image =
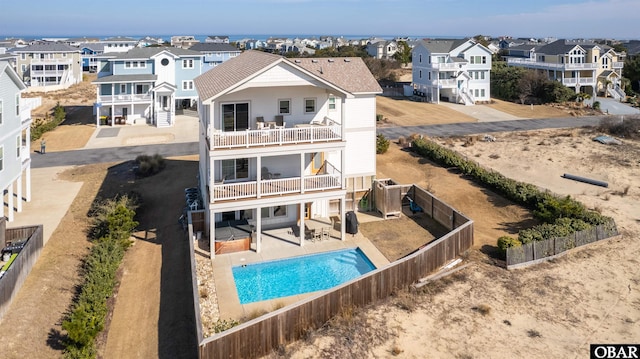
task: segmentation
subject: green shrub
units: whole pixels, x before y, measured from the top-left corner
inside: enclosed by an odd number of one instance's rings
[[[517,239],[513,238],[509,236],[500,236],[497,241],[497,245],[501,253],[505,254],[507,249],[507,248],[521,246],[521,242]]]
[[[387,152],[390,145],[390,141],[383,135],[378,133],[376,143],[376,153],[379,154],[383,154]]]
[[[592,105],[592,108],[595,110],[600,110],[601,106],[601,103],[598,101],[594,101]]]
[[[54,108],[52,117],[47,116],[46,120],[39,120],[32,122],[31,129],[31,141],[34,141],[40,138],[45,133],[54,129],[64,121],[66,115],[63,107],[58,103]]]
[[[63,321],[62,327],[68,335],[65,341],[65,358],[92,358],[96,357],[95,338],[103,330],[108,312],[107,301],[113,294],[116,284],[116,274],[127,248],[130,244],[129,238],[132,232],[138,224],[134,219],[136,205],[127,195],[122,197],[108,200],[94,206],[91,212],[94,217],[94,224],[91,233],[95,243],[84,261],[83,270],[84,280],[71,311]]]

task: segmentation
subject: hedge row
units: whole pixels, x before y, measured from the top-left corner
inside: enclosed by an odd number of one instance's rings
[[[131,199],[126,196],[104,202],[95,209],[94,226],[92,231],[94,244],[83,265],[84,281],[74,305],[68,317],[62,322],[62,327],[67,333],[67,339],[65,343],[65,358],[94,358],[96,354],[94,342],[96,337],[103,329],[108,312],[107,301],[112,295],[116,284],[116,273],[123,258],[126,250],[131,243],[130,238],[131,233],[138,224],[134,219],[136,206]]]
[[[66,114],[63,107],[58,103],[54,108],[53,114],[53,118],[49,120],[44,120],[34,121],[31,126],[31,141],[34,141],[38,139],[46,132],[50,131],[54,129],[64,121]]]
[[[608,223],[613,220],[594,211],[589,210],[581,203],[568,196],[564,197],[559,197],[547,191],[543,191],[534,185],[510,179],[495,171],[486,169],[475,162],[467,159],[456,152],[425,138],[417,138],[412,145],[412,149],[421,155],[428,158],[445,167],[456,167],[464,174],[510,200],[532,210],[534,216],[545,223],[519,232],[518,241],[524,243],[562,236],[597,225]],[[514,242],[502,238],[500,246],[514,246]]]

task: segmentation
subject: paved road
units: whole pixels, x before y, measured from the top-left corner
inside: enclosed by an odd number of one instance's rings
[[[604,116],[578,117],[539,119],[515,120],[488,122],[462,123],[435,125],[415,126],[399,127],[379,128],[377,132],[382,134],[389,139],[396,139],[400,137],[406,137],[412,134],[417,134],[446,137],[447,136],[456,136],[497,132],[532,130],[550,128],[565,128],[591,126],[598,125]]]
[[[597,97],[594,101],[599,101],[601,110],[606,113],[613,115],[629,115],[640,114],[640,109],[632,107],[626,104],[620,102],[612,98]]]
[[[70,151],[48,152],[44,155],[37,153],[32,153],[32,168],[39,168],[63,166],[76,165],[83,165],[95,163],[114,162],[133,160],[139,155],[145,154],[148,155],[159,154],[165,157],[174,156],[192,155],[198,153],[198,142],[185,142],[179,143],[132,146],[106,148],[84,149]]]

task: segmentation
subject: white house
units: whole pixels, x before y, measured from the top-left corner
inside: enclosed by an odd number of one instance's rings
[[[245,221],[255,229],[253,249],[260,252],[263,230],[290,227],[306,228],[305,223],[317,218],[341,218],[343,239],[345,235],[345,212],[357,209],[357,201],[370,187],[376,172],[376,95],[383,92],[361,58],[317,58],[293,59],[258,51],[247,51],[204,73],[194,80],[199,97],[200,145],[199,187],[204,206],[206,227],[213,247],[216,231],[214,224],[230,221]],[[299,246],[304,244],[304,231],[298,231]]]
[[[14,220],[14,211],[22,212],[22,201],[31,201],[30,170],[31,161],[30,156],[30,127],[31,123],[30,108],[21,105],[21,93],[27,88],[10,64],[5,61],[0,61],[0,191],[3,195],[2,216],[4,216],[5,205],[8,209],[7,216],[9,222]],[[23,191],[23,181],[25,185],[27,191]],[[4,194],[6,190],[6,202]]]
[[[471,39],[448,40],[426,40],[418,41],[412,51],[412,73],[414,94],[424,97],[426,101],[437,103],[441,100],[469,105],[474,105],[477,101],[490,101],[490,75],[492,56],[491,50]]]

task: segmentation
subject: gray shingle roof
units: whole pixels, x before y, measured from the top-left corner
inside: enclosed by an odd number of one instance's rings
[[[445,39],[423,40],[419,41],[433,54],[442,53],[448,53],[454,49],[468,41],[466,37],[465,39]]]
[[[188,49],[190,50],[202,52],[239,52],[239,50],[234,46],[230,44],[224,43],[197,43],[192,46]]]
[[[598,44],[590,42],[585,42],[571,41],[564,39],[560,39],[553,42],[543,46],[539,48],[537,52],[542,54],[549,55],[562,55],[567,53],[577,46],[587,49]]]
[[[200,98],[206,100],[222,93],[230,88],[279,63],[287,63],[291,66],[300,68],[348,92],[355,93],[379,93],[383,91],[364,63],[361,58],[341,58],[331,59],[323,58],[289,59],[276,55],[259,51],[246,51],[240,55],[223,63],[195,78],[194,82]]]
[[[174,55],[179,57],[184,56],[201,56],[200,52],[185,49],[172,47],[145,47],[141,48],[134,48],[124,53],[120,53],[114,56],[114,59],[148,59],[155,55],[159,54],[161,52],[166,51]]]
[[[104,50],[105,44],[101,43],[94,43],[88,42],[90,43],[81,43],[79,46],[80,50],[81,49],[87,48],[95,52],[103,52]]]
[[[123,37],[119,36],[117,37],[113,37],[102,40],[105,42],[114,42],[118,41],[127,42],[137,42],[138,40],[128,37]]]
[[[59,53],[80,52],[79,48],[72,47],[64,43],[50,42],[45,43],[39,43],[20,48],[13,49],[13,52],[18,53],[34,53],[38,52]]]
[[[148,82],[157,80],[157,75],[149,74],[139,74],[135,75],[116,75],[106,76],[98,78],[91,83],[94,84],[111,83],[132,82],[143,82],[148,81]]]

